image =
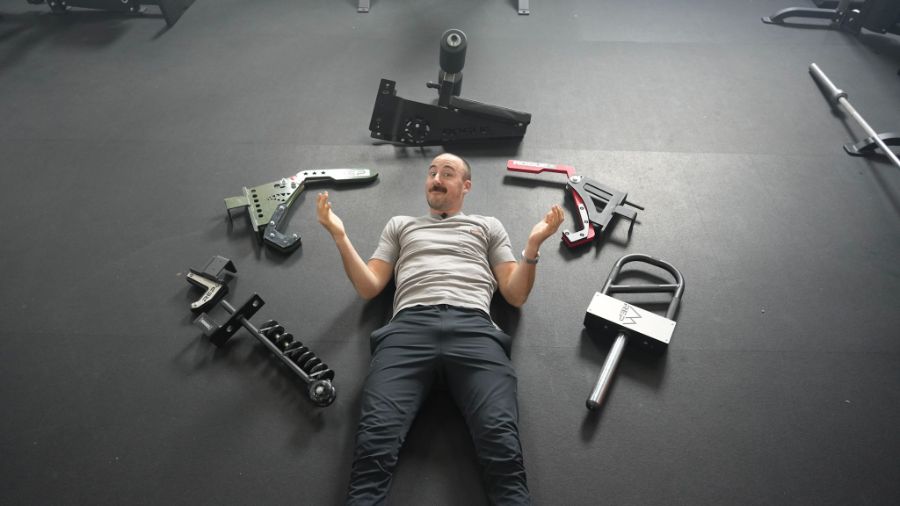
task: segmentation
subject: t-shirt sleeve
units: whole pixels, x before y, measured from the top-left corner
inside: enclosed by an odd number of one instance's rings
[[[505,262],[516,261],[508,234],[500,221],[495,218],[490,218],[488,221],[489,230],[488,247],[488,256],[491,267]]]
[[[396,264],[400,253],[399,238],[399,225],[398,218],[394,217],[386,224],[383,230],[377,247],[369,259],[379,259],[392,265]]]

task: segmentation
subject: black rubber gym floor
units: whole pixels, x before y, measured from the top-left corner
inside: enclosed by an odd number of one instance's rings
[[[465,31],[469,40],[462,97],[533,113],[533,120],[520,146],[460,150],[475,166],[466,211],[499,217],[519,251],[533,223],[554,203],[566,203],[569,228],[574,214],[558,175],[515,177],[504,169],[508,158],[574,165],[580,173],[622,190],[645,208],[629,240],[625,220],[617,223],[603,242],[576,250],[545,243],[534,292],[520,311],[495,300],[493,317],[513,336],[526,467],[535,504],[562,505],[780,504],[889,505],[900,504],[900,309],[900,171],[885,160],[847,157],[840,146],[865,137],[854,121],[830,104],[806,71],[816,61],[877,131],[900,131],[900,37],[765,25],[759,18],[808,0],[619,0],[531,0],[531,16],[516,16],[515,0],[376,0],[369,14],[357,14],[355,0],[198,0],[171,30],[155,15],[138,18],[86,10],[53,16],[46,7],[5,0],[0,4],[0,209],[2,213],[0,336],[0,504],[341,504],[347,484],[360,390],[369,362],[368,334],[390,318],[390,293],[367,303],[355,296],[330,237],[315,221],[314,192],[327,188],[355,246],[366,259],[390,215],[425,213],[423,187],[426,162],[442,150],[374,146],[367,128],[380,78],[395,79],[401,97],[428,102],[437,96],[423,84],[438,77],[438,36],[451,26]],[[625,353],[609,398],[598,414],[583,406],[611,343],[584,333],[584,312],[615,261],[625,253],[647,253],[680,267],[687,284],[678,324],[667,354],[654,360],[636,348]],[[267,303],[252,321],[278,320],[336,370],[337,401],[318,409],[305,398],[303,385],[243,329],[219,350],[193,324],[188,304],[200,295],[184,279],[189,268],[201,269],[214,254],[232,259],[239,272],[228,299],[238,305],[256,291]],[[402,452],[390,504],[470,505],[487,503],[465,424],[445,392],[436,391],[415,423]],[[222,199],[305,168],[368,167],[381,173],[377,184],[355,187],[310,187],[295,203],[287,229],[302,236],[303,247],[288,257],[259,248],[243,215],[229,223]]]

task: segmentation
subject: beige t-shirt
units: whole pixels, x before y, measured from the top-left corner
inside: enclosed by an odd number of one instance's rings
[[[438,216],[428,215],[419,217],[395,216],[386,224],[377,247],[371,258],[379,259],[393,265],[396,290],[394,301],[394,313],[411,306],[446,304],[480,309],[488,313],[491,299],[497,287],[497,282],[491,269],[494,265],[515,260],[508,235],[500,221],[493,217],[459,214],[442,219]]]

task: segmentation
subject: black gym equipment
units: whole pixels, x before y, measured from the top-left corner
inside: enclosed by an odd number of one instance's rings
[[[566,189],[570,191],[579,213],[581,228],[574,233],[567,229],[562,232],[562,240],[570,248],[589,243],[602,234],[613,218],[619,215],[631,221],[628,232],[630,238],[638,212],[625,205],[644,211],[644,208],[632,202],[627,202],[627,193],[613,189],[592,179],[575,175],[575,168],[571,166],[550,164],[517,160],[509,160],[507,166],[509,171],[533,173],[554,172],[566,174],[568,178]]]
[[[225,202],[229,220],[232,219],[232,209],[253,208],[247,212],[251,223],[261,242],[282,253],[289,253],[297,249],[302,244],[298,234],[285,235],[279,229],[287,214],[288,209],[305,188],[307,183],[329,181],[337,183],[367,183],[373,181],[378,177],[378,173],[364,168],[337,168],[335,169],[318,169],[301,171],[287,178],[253,187],[243,187],[243,195],[225,198]]]
[[[307,395],[315,405],[323,407],[329,405],[335,400],[336,391],[332,383],[335,373],[305,346],[276,321],[270,319],[258,329],[248,320],[265,304],[263,300],[258,294],[254,294],[239,308],[233,307],[224,297],[228,291],[227,282],[236,275],[236,269],[232,261],[220,256],[214,256],[201,271],[191,269],[187,276],[188,282],[204,290],[204,294],[197,300],[191,304],[191,310],[200,313],[194,321],[214,345],[221,347],[241,327],[245,328],[306,383],[308,387]],[[231,315],[224,324],[217,324],[207,313],[218,303]]]
[[[770,16],[761,18],[763,22],[769,24],[791,24],[786,21],[793,18],[827,19],[831,21],[830,26],[855,33],[859,33],[862,28],[878,33],[889,33],[900,34],[900,1],[894,0],[841,0],[837,2],[816,2],[821,7],[831,8],[813,8],[793,7],[785,8]]]
[[[860,23],[861,27],[874,32],[883,34],[888,33],[900,35],[900,3],[896,0],[868,0],[860,10]]]
[[[831,21],[833,25],[837,25],[842,27],[855,25],[855,15],[859,12],[851,7],[851,0],[840,0],[838,4],[831,8],[817,8],[791,7],[783,9],[770,16],[761,18],[763,22],[769,24],[782,24],[787,20],[791,18],[826,19]]]
[[[447,144],[462,142],[494,140],[521,140],[531,120],[531,114],[460,98],[467,43],[466,35],[459,29],[449,29],[442,35],[440,43],[440,67],[438,82],[428,82],[427,87],[437,89],[439,96],[437,105],[420,103],[398,97],[395,81],[381,79],[369,127],[372,137],[387,142],[416,146]]]
[[[812,63],[809,67],[809,72],[831,101],[840,106],[855,120],[866,133],[868,137],[855,144],[844,144],[844,150],[849,154],[855,156],[863,156],[877,153],[876,148],[880,148],[882,154],[888,157],[893,164],[900,168],[900,160],[894,152],[887,146],[900,146],[900,134],[891,132],[879,134],[872,128],[852,106],[847,99],[847,93],[836,87],[816,64]]]
[[[642,348],[653,353],[662,354],[667,350],[676,325],[675,319],[684,290],[684,280],[679,270],[669,263],[643,254],[630,254],[620,258],[615,264],[600,292],[596,292],[585,313],[584,326],[597,334],[615,336],[615,340],[607,356],[597,381],[586,403],[588,410],[594,410],[600,407],[609,389],[615,371],[625,347],[631,337]],[[659,284],[613,284],[624,266],[630,263],[644,263],[658,267],[670,273],[675,279],[675,283]],[[671,293],[672,295],[665,318],[661,316],[615,298],[609,295],[617,293]]]
[[[31,4],[38,5],[46,2],[53,13],[66,13],[70,7],[85,8],[134,14],[144,13],[143,5],[157,5],[169,27],[173,26],[188,8],[193,4],[195,0],[26,0]]]
[[[839,5],[841,0],[812,0],[816,7],[823,8],[834,8]],[[851,0],[850,7],[855,8],[861,4],[866,0]]]
[[[529,0],[518,0],[517,11],[519,15],[526,15],[530,14]],[[369,12],[370,8],[371,0],[358,0],[358,13],[365,13]]]

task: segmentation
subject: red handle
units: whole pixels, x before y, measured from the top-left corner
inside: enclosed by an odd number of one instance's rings
[[[573,188],[572,196],[577,208],[581,222],[581,228],[574,233],[568,230],[564,230],[562,235],[563,241],[568,247],[573,248],[589,242],[593,241],[596,235],[594,224],[589,221],[589,216],[586,208],[586,204],[579,194]]]
[[[570,177],[575,175],[575,168],[571,166],[516,160],[509,160],[507,164],[507,170],[532,173],[538,173],[546,171],[551,172],[563,173]]]

